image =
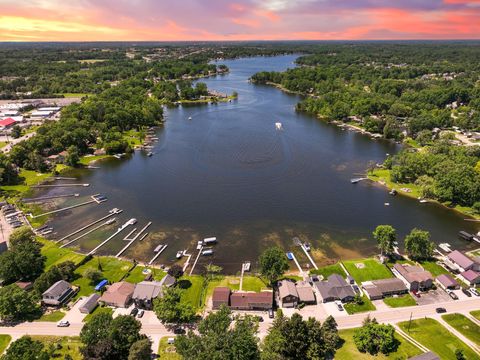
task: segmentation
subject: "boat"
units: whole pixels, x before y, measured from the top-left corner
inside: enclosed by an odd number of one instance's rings
[[[243,263],[243,269],[245,272],[249,272],[251,267],[251,263],[250,262],[247,262]]]
[[[474,236],[471,234],[465,231],[459,231],[459,234],[458,232],[459,237],[464,239],[465,240],[470,241],[472,240]]]
[[[208,256],[213,255],[213,249],[206,249],[201,252],[202,256]]]
[[[391,204],[387,202],[384,203],[385,206],[389,206]]]
[[[294,259],[293,253],[289,252],[287,252],[286,255],[289,260],[293,260],[293,257]]]
[[[199,241],[198,240],[196,249],[199,250],[203,247],[203,241]]]
[[[125,224],[130,225],[135,225],[137,223],[137,219],[136,218],[132,218]]]
[[[211,238],[206,238],[203,240],[203,244],[205,245],[209,245],[214,244],[217,242],[217,238],[215,237],[209,237]]]
[[[148,157],[152,157],[153,156],[153,152],[148,152],[147,155]]]
[[[312,251],[311,250],[310,244],[308,243],[304,243],[303,245],[305,250],[308,252]]]
[[[188,119],[188,120],[192,120],[192,119],[191,115]]]
[[[157,246],[154,250],[155,253],[159,252],[163,247],[165,245],[161,244]]]
[[[365,178],[353,178],[350,180],[352,184],[355,184],[361,181],[367,179]]]
[[[179,259],[181,259],[183,257],[184,251],[178,251],[176,254],[176,258]]]
[[[427,203],[428,201],[424,199],[420,199],[419,202],[422,203]]]
[[[105,225],[109,225],[114,223],[116,220],[116,218],[112,218],[112,219],[107,220],[105,224]]]
[[[275,126],[277,130],[282,130],[283,128],[283,126],[281,122],[277,122],[276,121]]]
[[[392,189],[389,193],[390,195],[395,196],[396,196],[398,192],[394,189]]]
[[[440,245],[439,243],[439,248],[443,250],[448,253],[452,251],[451,249],[451,245],[448,243],[441,243]]]

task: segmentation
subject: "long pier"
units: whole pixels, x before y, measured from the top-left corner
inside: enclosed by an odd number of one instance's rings
[[[152,223],[153,222],[148,222],[134,237],[134,238],[127,240],[130,240],[129,243],[116,254],[116,258],[118,258],[135,242],[138,238]],[[128,238],[126,237],[124,240],[125,240]]]
[[[106,225],[108,224],[106,222],[97,226],[81,235],[60,246],[60,248],[63,248],[75,242],[80,239],[97,230]]]
[[[298,261],[293,253],[292,252],[292,257],[295,263],[299,270],[301,275],[302,275],[303,278],[304,276],[304,272],[301,267]]]
[[[71,233],[56,241],[57,243],[60,242],[85,230],[92,226],[117,214],[119,214],[124,211],[119,209],[117,212],[112,212],[105,216],[93,222],[88,224],[81,228]]]
[[[56,213],[68,210],[82,206],[84,206],[92,203],[96,203],[96,201],[95,200],[92,200],[85,202],[67,207],[55,210],[41,214],[35,216],[31,214],[30,215],[31,218],[35,218],[42,217],[47,215]]]
[[[79,184],[75,184],[69,183],[67,184],[51,184],[35,185],[31,187],[34,188],[41,188],[58,187],[87,187],[91,185],[87,183]]]
[[[167,247],[169,245],[164,245],[150,261],[149,261],[148,265],[152,265],[161,254]]]
[[[35,198],[25,198],[20,200],[24,203],[30,203],[46,201],[55,199],[60,198],[73,197],[77,197],[80,195],[77,193],[72,193],[74,194],[57,195],[47,196]]]
[[[304,252],[315,269],[318,269],[318,267],[311,256],[310,255],[308,251],[306,249],[304,245],[305,244],[301,244],[301,247]]]
[[[203,249],[203,246],[201,246],[198,253],[196,258],[194,262],[190,271],[189,275],[193,275],[192,274],[197,263]]]
[[[86,255],[93,255],[98,250],[106,244],[112,239],[124,230],[129,226],[128,221],[123,225],[113,234],[96,247],[91,251]]]

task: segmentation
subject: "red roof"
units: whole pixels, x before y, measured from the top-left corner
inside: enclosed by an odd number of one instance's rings
[[[5,119],[0,121],[0,126],[6,127],[11,125],[17,122],[13,119],[11,118],[7,118]]]

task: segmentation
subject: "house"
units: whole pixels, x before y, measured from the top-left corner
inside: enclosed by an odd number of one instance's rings
[[[354,300],[355,296],[353,289],[345,280],[341,275],[337,274],[331,274],[327,279],[327,281],[318,281],[314,282],[314,286],[317,288],[320,298],[323,303],[339,300],[343,302],[348,302]]]
[[[33,287],[33,282],[26,282],[18,281],[14,283],[23,290],[28,291],[32,289]]]
[[[231,294],[230,299],[230,308],[236,310],[267,310],[272,308],[273,299],[273,295],[271,291],[263,291],[258,293],[252,292],[235,292]]]
[[[376,300],[395,295],[399,295],[408,293],[408,290],[404,283],[401,279],[395,278],[385,279],[362,282],[362,286],[368,298],[372,300]]]
[[[163,295],[162,288],[163,288],[161,283],[156,281],[142,281],[136,285],[133,294],[132,298],[138,308],[141,308],[149,310],[153,308],[153,301],[154,299]]]
[[[90,313],[97,307],[99,299],[100,299],[100,295],[96,293],[95,293],[93,294],[92,294],[83,301],[79,308],[79,311],[84,314],[88,314]]]
[[[0,130],[5,130],[10,128],[14,126],[17,122],[13,119],[9,117],[2,120],[0,120]]]
[[[135,285],[127,282],[119,282],[113,284],[109,286],[100,299],[101,302],[108,306],[127,308],[131,302],[133,294],[135,289]]]
[[[433,284],[433,278],[430,272],[426,271],[422,267],[405,264],[396,263],[392,269],[392,271],[397,277],[403,281],[407,288],[411,291],[416,291],[430,289]]]
[[[222,305],[229,306],[230,302],[230,298],[231,290],[227,287],[216,287],[214,290],[212,298],[212,308],[215,310],[219,309]]]
[[[444,262],[450,269],[454,271],[463,272],[469,270],[480,271],[480,265],[470,258],[463,253],[457,250],[455,250],[448,254]]]
[[[460,279],[470,286],[474,286],[480,284],[480,273],[477,272],[472,270],[468,270],[459,274],[460,275]]]
[[[93,154],[95,156],[101,156],[106,155],[106,153],[105,149],[101,148],[103,149],[96,149]]]
[[[312,305],[316,304],[316,300],[315,297],[313,290],[311,286],[308,282],[304,281],[299,281],[295,284],[299,300],[299,303],[303,303],[307,305]]]
[[[459,289],[459,287],[460,287],[458,283],[453,277],[448,274],[442,274],[438,276],[437,276],[435,280],[438,285],[445,290],[452,290]]]
[[[429,351],[428,352],[409,358],[409,360],[441,360],[439,356],[433,352]]]
[[[296,307],[299,302],[299,298],[298,294],[297,289],[294,282],[287,280],[281,280],[278,284],[278,302],[281,307],[289,308]]]
[[[167,287],[171,287],[176,284],[176,279],[172,276],[168,274],[167,274],[160,280],[160,284],[163,286]]]
[[[71,285],[67,281],[61,280],[54,284],[49,288],[42,294],[42,303],[46,305],[57,306],[61,305],[67,302],[75,293],[75,292]]]

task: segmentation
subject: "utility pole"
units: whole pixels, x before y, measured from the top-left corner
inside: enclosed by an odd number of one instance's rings
[[[408,332],[410,332],[410,330],[412,319],[413,312],[411,312],[410,317],[408,328]]]

